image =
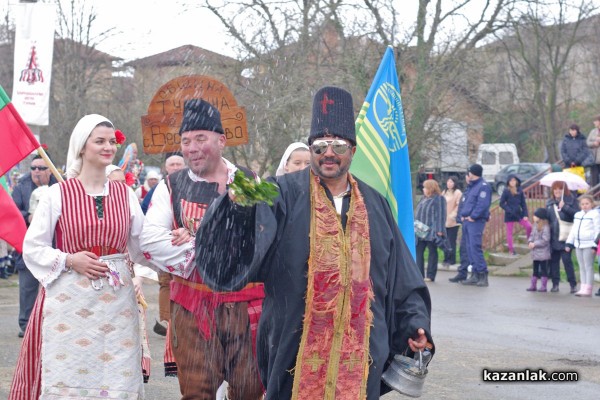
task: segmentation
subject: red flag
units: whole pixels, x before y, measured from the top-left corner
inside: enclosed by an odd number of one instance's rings
[[[11,197],[4,189],[0,187],[0,222],[0,239],[4,240],[14,247],[18,252],[22,253],[22,247],[25,234],[27,229],[24,218]]]
[[[0,176],[5,174],[16,164],[25,158],[40,146],[36,139],[11,103],[9,97],[0,85]]]

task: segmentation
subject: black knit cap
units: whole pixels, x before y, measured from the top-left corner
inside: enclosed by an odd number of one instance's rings
[[[350,141],[354,146],[356,143],[355,120],[352,95],[346,90],[336,87],[323,87],[317,91],[314,97],[311,127],[308,143],[311,144],[316,138],[320,138],[327,135],[336,136]]]
[[[546,220],[550,219],[549,218],[548,212],[546,208],[537,208],[534,213],[534,215],[540,219]]]
[[[183,117],[179,133],[181,134],[185,132],[201,130],[212,131],[221,134],[225,134],[222,126],[220,113],[216,108],[206,101],[202,99],[190,99],[185,101],[184,106]]]
[[[477,176],[480,177],[483,175],[483,168],[481,165],[477,164],[474,164],[470,166],[468,171],[472,174]]]

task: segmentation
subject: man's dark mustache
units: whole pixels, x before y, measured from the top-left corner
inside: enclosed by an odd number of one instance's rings
[[[329,157],[330,158],[324,158],[320,160],[319,161],[319,165],[321,165],[326,162],[333,162],[339,165],[340,163],[340,161],[338,159]]]

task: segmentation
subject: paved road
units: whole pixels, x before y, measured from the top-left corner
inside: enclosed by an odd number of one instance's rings
[[[467,287],[447,282],[454,273],[439,271],[437,281],[429,285],[433,304],[433,333],[438,351],[431,363],[422,399],[567,399],[575,395],[582,399],[598,398],[600,390],[600,297],[588,298],[578,298],[565,292],[565,284],[561,293],[532,293],[524,291],[529,282],[529,278],[505,277],[491,277],[489,288]],[[498,370],[529,368],[535,370],[541,368],[547,371],[571,370],[579,372],[579,383],[483,383],[482,378],[482,368]],[[385,399],[402,399],[407,397],[387,395]]]
[[[514,277],[492,277],[488,288],[463,287],[446,281],[453,273],[440,271],[436,282],[430,284],[433,303],[433,330],[437,352],[431,364],[422,399],[564,399],[572,397],[595,400],[600,393],[600,297],[588,298],[577,298],[563,291],[557,294],[525,292],[529,279]],[[20,343],[17,337],[17,302],[18,292],[14,281],[0,281],[0,398],[6,398]],[[579,381],[575,383],[483,383],[482,368],[498,370],[530,368],[534,370],[543,369],[550,372],[566,370],[579,372]],[[147,400],[179,399],[176,379],[162,377],[162,352],[163,338],[150,331],[151,348],[155,357],[150,383],[146,385]],[[157,312],[157,285],[150,283],[144,289],[149,302],[148,323],[150,329]],[[409,398],[395,393],[381,397],[386,400],[398,400]]]

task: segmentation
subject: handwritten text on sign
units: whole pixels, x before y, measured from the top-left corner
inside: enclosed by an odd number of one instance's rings
[[[179,129],[181,124],[184,102],[189,99],[196,98],[201,98],[209,102],[219,110],[228,146],[240,145],[248,143],[247,120],[245,109],[238,106],[235,99],[227,87],[215,79],[210,77],[199,75],[192,75],[175,78],[165,84],[157,91],[149,105],[147,115],[141,117],[143,140],[143,149],[146,154],[151,154],[180,151],[180,140]]]

